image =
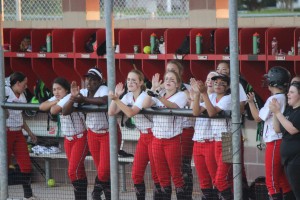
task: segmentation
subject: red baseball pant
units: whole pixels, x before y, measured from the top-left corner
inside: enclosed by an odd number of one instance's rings
[[[74,139],[70,141],[67,139],[64,140],[64,146],[67,157],[69,163],[68,168],[68,173],[69,177],[72,182],[78,180],[85,179],[86,177],[85,167],[84,165],[85,157],[87,156],[88,150],[87,136],[87,132],[85,132],[81,138],[76,138],[76,136],[73,137]]]
[[[194,142],[193,152],[195,165],[199,179],[199,184],[201,189],[208,189],[213,188],[214,183],[217,170],[217,164],[215,158],[215,142],[213,141],[208,141],[206,142]]]
[[[272,195],[281,192],[280,188],[281,188],[283,193],[287,193],[287,192],[291,191],[288,181],[284,172],[284,168],[281,164],[280,152],[280,148],[281,140],[274,140],[276,141],[268,142],[266,144],[265,163],[266,181],[266,185],[268,189],[269,195]]]
[[[151,131],[147,134],[140,133],[140,138],[137,144],[134,159],[132,170],[132,177],[134,184],[140,184],[144,183],[144,177],[145,171],[149,161],[150,161],[151,170],[152,176],[154,183],[159,183],[158,177],[157,176],[153,158],[152,147],[152,142],[154,137]]]
[[[171,186],[171,177],[176,188],[182,188],[184,184],[184,183],[181,171],[181,135],[179,135],[169,139],[159,139],[155,137],[153,138],[152,145],[152,149],[155,166],[159,181],[159,182],[162,187],[166,187]]]
[[[217,170],[215,178],[215,185],[220,192],[230,188],[231,185],[229,184],[233,181],[229,180],[232,179],[232,164],[226,163],[223,162],[222,157],[222,142],[220,141],[216,141],[215,144],[215,157],[217,164]]]
[[[29,155],[27,143],[24,136],[23,135],[22,130],[18,131],[11,131],[7,130],[7,155],[8,163],[10,163],[11,158],[12,154],[13,154],[19,166],[22,173],[30,173],[32,169],[31,163]]]

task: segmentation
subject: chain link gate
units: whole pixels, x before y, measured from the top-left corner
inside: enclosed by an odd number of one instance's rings
[[[114,0],[114,17],[116,20],[121,19],[167,19],[184,18],[188,17],[189,5],[189,0]],[[4,21],[27,20],[62,20],[63,16],[62,0],[53,0],[49,1],[43,0],[4,0]],[[100,12],[100,18],[104,20],[104,0],[99,0]]]

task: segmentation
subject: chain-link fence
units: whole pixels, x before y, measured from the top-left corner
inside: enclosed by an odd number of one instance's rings
[[[152,0],[148,1],[144,0],[114,0],[114,15],[115,19],[149,19],[153,18],[157,19],[176,18],[184,18],[188,16],[189,6],[189,0]],[[4,0],[4,21],[25,20],[61,20],[63,16],[62,0],[53,0],[49,1],[39,0]],[[104,17],[104,0],[99,0],[100,6],[101,19],[105,18]]]
[[[62,7],[62,0],[53,0],[49,1],[41,0],[4,0],[4,20],[6,21],[23,20],[58,20],[62,19],[63,14]]]
[[[179,18],[183,18],[188,17],[189,5],[189,0],[151,0],[147,1],[143,0],[114,0],[114,19],[145,19],[152,18],[156,19]],[[100,8],[101,18],[104,19],[104,0],[100,0]]]

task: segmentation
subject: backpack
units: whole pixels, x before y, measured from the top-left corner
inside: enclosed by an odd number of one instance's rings
[[[37,80],[34,90],[34,96],[36,100],[37,98],[38,103],[41,103],[48,100],[51,96],[52,97],[51,91],[47,88],[46,89],[45,83],[41,80]]]
[[[256,178],[255,181],[251,183],[250,188],[249,196],[251,200],[262,200],[269,199],[268,190],[266,186],[265,179],[265,177],[264,176],[260,176]]]
[[[94,52],[94,48],[96,41],[96,33],[93,33],[86,42],[85,45],[85,50],[87,53],[91,53]]]
[[[248,94],[250,92],[254,92],[256,101],[256,105],[258,109],[260,109],[264,106],[264,102],[260,96],[255,92],[251,84],[248,83],[250,82],[248,82],[242,77],[240,77],[240,82],[244,89],[246,94]],[[245,115],[248,120],[254,120],[254,119],[251,112],[249,105],[250,104],[246,104],[245,107]]]
[[[183,59],[185,55],[190,54],[190,37],[188,36],[186,36],[180,46],[176,51],[175,54],[177,58],[177,54],[182,55],[183,55],[183,56],[182,60]]]

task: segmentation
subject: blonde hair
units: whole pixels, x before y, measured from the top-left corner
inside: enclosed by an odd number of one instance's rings
[[[164,77],[165,79],[165,76],[169,73],[173,73],[174,74],[177,81],[178,86],[179,88],[182,83],[182,80],[178,73],[174,71],[167,71],[166,73],[165,71]]]
[[[144,75],[140,70],[136,69],[132,69],[128,74],[130,73],[134,73],[138,76],[139,80],[143,82],[143,85],[141,85],[141,90],[144,91],[146,90],[146,87],[144,83],[144,79],[145,79]]]
[[[179,74],[181,77],[183,74],[184,68],[182,64],[182,63],[177,60],[171,60],[166,64],[169,65],[167,64],[172,64],[176,66],[178,68]]]

